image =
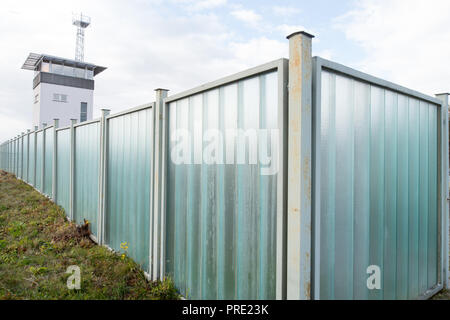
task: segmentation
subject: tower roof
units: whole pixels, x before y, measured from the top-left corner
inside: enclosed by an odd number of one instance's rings
[[[51,62],[54,64],[69,66],[73,67],[82,68],[82,69],[86,68],[94,71],[94,76],[106,70],[106,67],[99,66],[94,64],[75,60],[58,57],[46,54],[42,54],[30,53],[23,65],[21,69],[30,70],[36,70],[38,67],[40,62],[44,61],[47,62]]]

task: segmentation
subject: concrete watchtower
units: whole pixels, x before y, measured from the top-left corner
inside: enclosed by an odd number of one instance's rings
[[[33,89],[34,98],[33,111],[33,126],[42,127],[42,123],[51,123],[56,118],[60,120],[60,126],[66,126],[70,125],[70,119],[77,119],[81,122],[91,120],[93,115],[93,105],[94,77],[107,68],[92,64],[74,60],[57,57],[45,54],[40,54],[30,53],[21,69],[34,70]]]
[[[91,20],[87,15],[80,14],[78,15],[73,15],[72,21],[73,25],[77,27],[77,37],[75,55],[75,60],[62,58],[45,54],[30,53],[21,69],[34,70],[33,89],[34,93],[33,118],[33,126],[42,127],[42,123],[52,123],[54,119],[59,119],[59,126],[69,126],[72,119],[76,119],[80,122],[91,120],[93,115],[93,103],[94,77],[107,68],[84,62],[84,30],[91,24]]]

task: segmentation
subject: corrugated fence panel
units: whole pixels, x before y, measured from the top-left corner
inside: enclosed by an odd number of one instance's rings
[[[107,129],[109,133],[107,145],[107,177],[105,231],[105,240],[110,247],[117,251],[124,252],[120,245],[126,243],[128,255],[141,265],[144,270],[149,271],[150,211],[152,201],[151,196],[151,173],[153,154],[153,109],[150,108],[107,119]]]
[[[3,143],[0,147],[0,169],[3,170],[7,171],[7,164],[6,166],[7,160],[7,143]]]
[[[50,197],[52,196],[53,173],[53,159],[54,137],[53,135],[54,131],[53,127],[52,127],[45,130],[45,161],[44,166],[45,164],[44,173],[44,194]]]
[[[75,192],[74,199],[74,220],[78,223],[83,223],[84,218],[90,222],[91,232],[97,237],[98,193],[100,142],[100,122],[92,123],[75,127],[75,181],[74,188]]]
[[[43,192],[42,187],[43,183],[42,179],[43,159],[44,155],[43,144],[43,131],[39,131],[36,135],[36,150],[35,181],[35,188],[41,192]]]
[[[22,157],[23,153],[22,152],[23,142],[23,137],[19,137],[17,141],[17,158],[18,156],[17,163],[17,172],[16,170],[17,177],[21,179],[22,177]]]
[[[23,141],[23,149],[22,168],[22,178],[24,181],[28,181],[28,160],[29,152],[28,148],[29,140],[29,134],[28,134],[24,136]]]
[[[35,170],[36,158],[35,137],[35,133],[31,133],[29,137],[29,150],[28,171],[28,177],[27,182],[34,186],[35,184]]]
[[[320,178],[321,191],[320,260],[320,299],[412,299],[418,297],[437,284],[438,255],[437,164],[437,144],[438,106],[329,71],[322,71]],[[379,266],[382,278],[380,290],[369,290],[367,286],[367,268],[372,265]]]
[[[64,208],[66,215],[69,215],[70,209],[69,207],[70,203],[70,129],[57,130],[57,157],[56,192],[56,200],[57,204]]]
[[[167,208],[166,270],[182,293],[190,299],[276,299],[276,280],[277,174],[261,175],[259,148],[270,148],[270,143],[259,135],[258,129],[278,129],[278,79],[276,71],[256,76],[172,102],[169,106],[169,133],[167,192],[166,198]],[[230,132],[236,133],[236,129],[252,133],[239,142]],[[241,153],[247,159],[241,162],[238,158]],[[240,153],[241,146],[245,146],[245,151]],[[216,152],[211,151],[216,142]],[[174,160],[177,156],[183,159]]]

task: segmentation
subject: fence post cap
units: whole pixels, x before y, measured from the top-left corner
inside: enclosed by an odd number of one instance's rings
[[[316,37],[315,36],[311,34],[304,31],[298,31],[294,32],[287,36],[286,38],[289,39],[294,36],[300,34],[304,35],[312,39],[312,38]]]

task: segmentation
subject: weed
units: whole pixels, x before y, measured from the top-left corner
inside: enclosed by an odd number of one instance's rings
[[[37,192],[31,187],[16,179],[13,175],[0,171],[0,299],[174,299],[178,298],[173,282],[169,279],[162,282],[148,282],[140,266],[127,256],[128,243],[124,243],[122,250],[123,258],[104,247],[95,245],[89,238],[89,220],[82,227],[68,222],[62,209]],[[73,265],[79,266],[81,273],[81,290],[69,290],[65,284],[69,276],[66,272],[67,268]]]

